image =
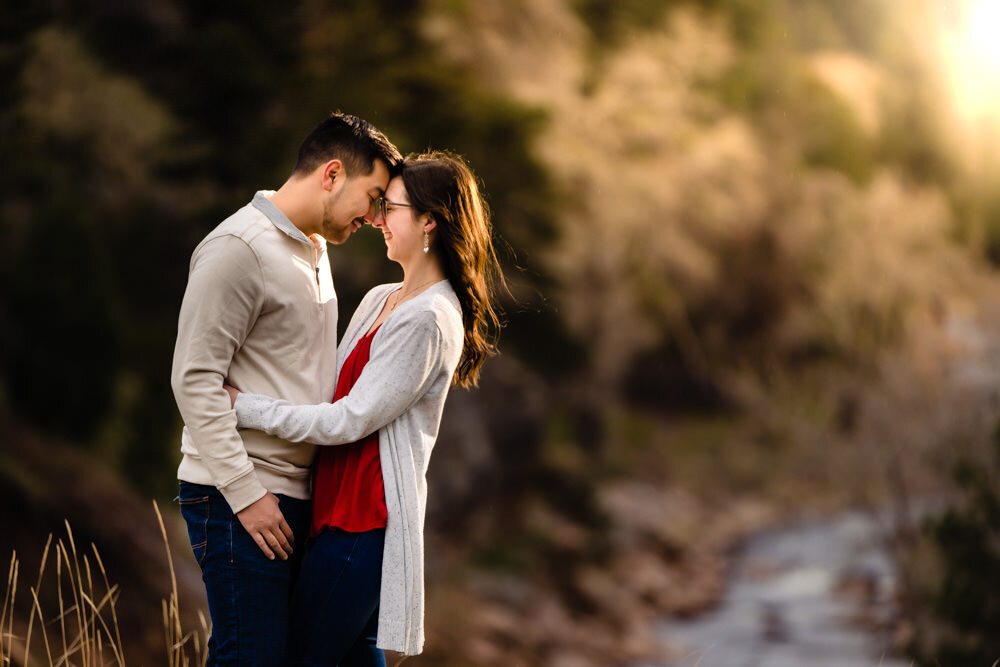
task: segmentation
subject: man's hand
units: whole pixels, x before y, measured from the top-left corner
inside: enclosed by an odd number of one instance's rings
[[[231,401],[231,407],[234,407],[236,399],[240,392],[240,390],[234,387],[224,383],[224,388],[228,393],[230,397]]]
[[[292,552],[293,533],[280,510],[277,497],[268,492],[265,496],[240,511],[236,515],[243,526],[268,559],[274,560],[276,554],[285,561]]]

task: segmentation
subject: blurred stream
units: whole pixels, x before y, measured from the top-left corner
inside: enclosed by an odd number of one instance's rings
[[[679,660],[665,664],[716,667],[904,667],[911,663],[886,656],[889,644],[885,629],[894,614],[895,575],[893,562],[884,541],[885,529],[870,513],[849,512],[827,520],[807,522],[751,537],[736,558],[729,588],[720,606],[710,613],[688,620],[668,620],[662,624],[662,636],[679,651]]]

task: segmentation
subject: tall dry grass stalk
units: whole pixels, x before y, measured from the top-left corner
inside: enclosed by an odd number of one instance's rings
[[[55,542],[55,580],[58,614],[47,619],[40,593],[53,545],[53,535],[49,535],[43,552],[35,585],[30,588],[31,604],[23,635],[15,633],[15,610],[20,564],[16,551],[11,556],[6,588],[0,606],[0,667],[15,665],[29,667],[33,659],[40,663],[42,656],[31,653],[37,629],[44,652],[44,659],[49,666],[78,665],[83,667],[115,665],[125,666],[126,662],[116,606],[120,591],[118,585],[111,585],[105,566],[95,545],[91,544],[90,555],[78,551],[71,527],[66,521],[66,538]],[[200,629],[183,633],[176,579],[166,531],[158,505],[153,501],[166,552],[171,584],[169,600],[162,600],[163,617],[168,663],[172,667],[204,666],[207,660],[207,640],[210,633],[204,614],[199,610]]]
[[[155,499],[153,503],[164,542],[171,581],[171,594],[168,600],[162,600],[162,608],[167,650],[170,667],[188,667],[192,664],[197,665],[205,665],[208,657],[207,641],[210,634],[207,621],[200,609],[198,613],[201,631],[194,630],[184,635],[180,616],[176,577],[164,523]],[[194,655],[193,664],[187,652],[187,644],[191,645]]]
[[[16,586],[18,570],[18,563],[15,551],[12,555],[8,577],[8,582],[2,605],[0,609],[0,664],[5,665],[10,664],[10,652],[9,645],[12,637],[13,613],[13,602],[16,591]]]

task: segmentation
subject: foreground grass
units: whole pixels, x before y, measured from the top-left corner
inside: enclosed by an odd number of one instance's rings
[[[44,548],[35,585],[29,588],[30,610],[27,623],[15,623],[15,610],[21,565],[16,552],[12,553],[7,580],[7,586],[0,604],[0,667],[17,664],[26,667],[33,661],[54,666],[73,664],[84,666],[127,665],[115,606],[119,593],[118,586],[111,583],[96,545],[91,544],[89,553],[78,551],[68,520],[65,539],[60,538],[54,545],[51,533]],[[165,548],[171,581],[171,593],[168,600],[161,600],[166,655],[169,667],[185,667],[205,665],[207,658],[207,642],[210,632],[204,615],[199,611],[200,629],[184,632],[180,616],[177,582],[162,515],[155,501],[154,506]],[[54,561],[56,598],[55,609],[44,609],[40,592],[49,570],[50,555]]]

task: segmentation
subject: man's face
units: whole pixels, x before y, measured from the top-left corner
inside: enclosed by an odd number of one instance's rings
[[[361,228],[366,221],[370,221],[374,215],[374,203],[384,192],[389,180],[389,172],[386,164],[381,160],[376,160],[372,172],[366,175],[347,176],[343,170],[337,175],[329,195],[324,201],[321,235],[331,244],[343,244],[354,231]]]

